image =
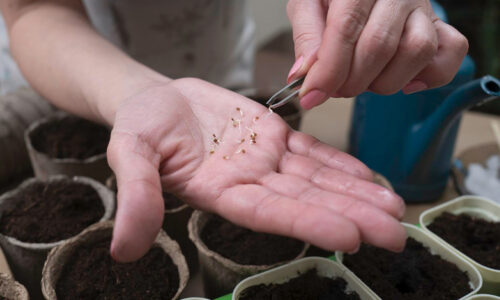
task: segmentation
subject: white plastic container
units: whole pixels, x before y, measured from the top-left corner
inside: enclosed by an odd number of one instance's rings
[[[405,223],[402,223],[406,230],[408,236],[411,237],[422,244],[430,250],[431,254],[438,255],[445,260],[456,265],[458,269],[467,273],[469,277],[469,284],[473,290],[469,293],[465,295],[459,300],[464,300],[478,292],[482,286],[482,278],[478,270],[469,262],[447,247],[436,238],[432,236],[426,231],[413,225]],[[343,257],[343,253],[337,250],[336,255],[337,260],[342,266]],[[377,296],[375,299],[380,300],[381,298]]]
[[[448,212],[456,215],[464,213],[474,217],[496,222],[500,222],[500,205],[490,200],[483,197],[469,195],[460,197],[427,210],[422,213],[419,221],[422,228],[452,251],[469,262],[477,268],[481,275],[483,280],[483,287],[480,291],[500,295],[500,269],[495,269],[482,265],[458,250],[444,240],[428,229],[428,227],[433,221],[436,218],[445,212]]]
[[[465,300],[500,300],[500,297],[492,295],[484,294],[477,294],[479,295],[475,295],[468,298]]]
[[[317,269],[319,275],[332,278],[342,277],[347,283],[347,291],[355,291],[360,297],[360,299],[365,300],[377,299],[375,294],[358,278],[353,273],[343,266],[331,260],[320,257],[308,257],[290,263],[264,272],[250,277],[240,282],[235,288],[233,292],[232,300],[238,300],[241,293],[246,289],[252,286],[263,284],[277,284],[284,283],[295,277],[299,276],[299,273],[303,273],[311,269]]]

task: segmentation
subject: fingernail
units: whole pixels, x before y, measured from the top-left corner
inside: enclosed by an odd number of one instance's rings
[[[422,91],[427,89],[428,88],[427,84],[421,81],[417,80],[414,80],[410,82],[402,89],[403,93],[408,94],[410,94]]]
[[[308,110],[320,104],[325,101],[327,97],[326,93],[316,89],[316,90],[309,91],[307,94],[300,99],[300,103],[303,108],[307,110]]]
[[[290,81],[297,71],[301,68],[303,61],[303,56],[300,56],[295,62],[291,69],[290,70],[288,76],[287,75],[287,80]]]

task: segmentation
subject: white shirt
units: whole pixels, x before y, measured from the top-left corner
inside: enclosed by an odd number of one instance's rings
[[[250,87],[253,79],[254,43],[253,38],[255,27],[249,15],[246,1],[241,0],[83,0],[92,24],[100,34],[138,61],[171,78],[190,77],[197,77],[228,88],[236,89]],[[8,52],[8,41],[3,27],[0,22],[0,94],[25,83]]]

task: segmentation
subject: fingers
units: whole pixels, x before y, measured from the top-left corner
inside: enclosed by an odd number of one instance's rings
[[[398,219],[403,217],[405,210],[404,202],[399,196],[385,188],[374,183],[350,175],[338,170],[330,168],[319,162],[313,159],[299,155],[290,154],[285,156],[280,163],[280,173],[299,177],[313,184],[317,187],[326,191],[333,193],[350,197],[354,199],[363,201],[380,209]],[[287,188],[293,189],[291,186]]]
[[[466,38],[453,27],[437,19],[434,23],[438,38],[439,44],[437,53],[433,58],[432,62],[421,71],[409,85],[403,89],[403,92],[408,93],[418,92],[419,91],[428,88],[435,88],[447,84],[452,80],[459,68],[468,50],[468,43]],[[420,83],[418,90],[410,87],[415,87],[415,82]]]
[[[313,244],[325,249],[348,251],[355,251],[360,245],[360,234],[355,224],[351,221],[332,210],[312,204],[304,203],[276,193],[263,186],[262,185],[241,185],[224,191],[218,199],[215,212],[236,224],[258,231],[293,237]]]
[[[289,136],[288,141],[288,148],[292,153],[305,156],[319,161],[329,167],[335,169],[337,169],[363,179],[371,181],[373,180],[373,172],[361,162],[348,154],[343,152],[323,143],[311,136],[297,131],[292,131]]]
[[[370,204],[344,195],[333,193],[317,187],[307,180],[300,177],[287,174],[281,174],[275,173],[265,177],[262,181],[265,186],[279,194],[289,197],[297,201],[328,209],[345,217],[352,221],[358,228],[361,234],[362,240],[373,245],[395,251],[400,251],[404,243],[404,239],[405,235],[398,220],[389,215],[385,212]]]
[[[149,249],[156,237],[161,227],[164,211],[161,189],[161,185],[158,171],[159,161],[158,157],[150,147],[136,137],[125,133],[119,133],[113,132],[108,149],[108,161],[117,178],[118,191],[118,205],[111,247],[111,254],[116,261],[123,262],[130,262],[142,257]]]
[[[322,38],[322,42],[317,54],[317,59],[309,70],[300,92],[300,103],[306,110],[322,103],[343,84],[349,73],[354,50],[357,41],[367,21],[375,0],[354,0],[352,1],[331,1],[327,17],[326,26]]]
[[[388,63],[396,53],[398,49],[403,31],[411,8],[409,1],[389,0],[378,0],[375,4],[371,12],[369,19],[358,40],[354,52],[350,73],[345,83],[341,86],[337,92],[343,97],[353,97],[365,91],[376,77],[381,73]]]
[[[292,26],[295,51],[295,63],[290,70],[288,77],[288,82],[304,75],[316,59],[316,53],[320,46],[323,32],[325,27],[326,11],[325,7],[318,1],[290,0],[287,5],[287,13]]]
[[[370,90],[376,93],[383,94],[392,94],[397,92],[408,83],[426,66],[430,63],[437,52],[438,48],[438,37],[434,25],[422,9],[416,9],[410,15],[406,23],[405,31],[401,39],[397,53],[390,62],[375,80],[370,84]]]

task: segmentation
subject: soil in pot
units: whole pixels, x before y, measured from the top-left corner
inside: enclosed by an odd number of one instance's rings
[[[179,287],[179,275],[177,267],[166,253],[158,247],[154,247],[143,257],[136,262],[128,263],[116,263],[109,254],[110,240],[105,240],[96,244],[81,246],[69,259],[62,272],[56,287],[57,296],[59,300],[72,299],[92,300],[97,299],[171,299],[176,293]]]
[[[412,238],[408,238],[405,250],[401,253],[395,253],[364,244],[358,253],[351,255],[345,255],[343,263],[351,270],[381,298],[385,300],[391,300],[454,299],[458,299],[471,292],[468,275],[455,265],[442,259],[438,255],[433,255],[423,245]]]
[[[49,157],[61,159],[65,158],[82,159],[86,159],[96,155],[106,153],[106,151],[110,136],[110,130],[105,127],[77,117],[69,116],[62,119],[46,123],[38,127],[35,131],[31,133],[32,143],[33,147],[38,151],[47,154]]]
[[[4,212],[0,219],[0,233],[12,237],[24,242],[37,243],[49,243],[67,239],[79,233],[90,225],[99,221],[104,216],[104,208],[98,193],[90,186],[78,182],[68,181],[56,181],[52,182],[35,182],[16,194],[15,207]]]
[[[182,200],[171,194],[163,192],[163,197],[165,210],[169,210],[177,208],[183,205],[184,203]]]
[[[341,278],[331,278],[320,276],[314,268],[282,284],[262,284],[250,287],[244,290],[238,300],[327,300],[356,300],[360,299],[359,295],[354,292],[346,293],[347,282]]]
[[[298,240],[271,234],[255,232],[231,223],[218,216],[214,215],[207,222],[201,233],[201,239],[209,249],[237,263],[244,265],[271,265],[280,262],[291,260],[297,257],[304,248],[304,243]]]
[[[477,262],[485,266],[496,269],[500,269],[500,222],[490,222],[486,220],[470,216],[466,214],[455,215],[447,212],[444,212],[431,223],[427,228],[460,251]]]

